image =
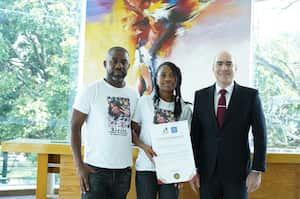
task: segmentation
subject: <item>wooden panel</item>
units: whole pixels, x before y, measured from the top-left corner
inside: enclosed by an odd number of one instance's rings
[[[267,172],[263,174],[262,179],[262,184],[259,190],[249,195],[249,199],[300,199],[300,164],[277,164],[273,163],[267,165]],[[65,166],[68,171],[66,174],[61,173],[61,184],[60,190],[63,194],[62,196],[60,192],[60,198],[65,199],[73,198],[75,199],[80,198],[79,187],[78,179],[76,174],[73,161],[71,155],[65,159],[69,159],[68,164],[61,163],[63,169]],[[190,187],[188,183],[184,183],[183,187],[180,191],[180,199],[199,199],[198,194],[193,192]],[[129,199],[136,199],[135,186],[135,170],[133,170],[132,180],[131,184],[131,188],[129,193],[127,197]]]
[[[133,167],[132,171],[132,175],[131,180],[130,190],[127,196],[127,199],[136,199],[136,195],[135,180],[135,170]]]
[[[296,198],[299,199],[300,199],[300,164],[296,165],[297,169],[296,170]]]
[[[81,198],[80,191],[79,179],[76,172],[72,155],[68,154],[70,155],[61,155],[60,163],[61,165],[60,181],[59,196],[60,199],[79,199]]]
[[[43,197],[38,197],[46,190],[47,168],[48,154],[61,154],[60,177],[61,180],[59,194],[61,199],[80,199],[80,194],[79,181],[75,169],[70,144],[64,141],[55,142],[47,140],[19,139],[6,142],[2,142],[1,151],[16,152],[38,153],[38,171],[37,178],[39,186],[37,190],[37,198],[42,199]],[[300,154],[289,154],[271,153],[267,155],[267,172],[263,174],[262,185],[258,191],[249,195],[249,199],[300,199]],[[180,199],[198,199],[198,196],[190,188],[188,183],[185,183],[180,193]],[[127,199],[136,199],[135,188],[135,171],[133,170],[131,189],[128,195]],[[133,149],[133,155],[135,161],[137,154],[137,149]]]
[[[293,153],[286,154],[278,153],[269,153],[271,154],[267,154],[267,162],[270,163],[277,163],[275,164],[282,163],[293,163],[300,164],[300,154],[298,153],[299,154]]]
[[[190,187],[189,183],[187,181],[185,184],[184,182],[182,189],[181,187],[179,198],[182,199],[199,199],[199,194],[194,192]]]
[[[36,197],[39,199],[46,199],[47,186],[48,168],[48,154],[38,154],[38,158],[37,173],[37,182]]]
[[[300,181],[300,164],[277,164],[273,163],[267,165],[267,172],[262,175],[262,184],[259,190],[249,195],[249,199],[270,199],[268,198],[277,199],[300,199],[300,187],[299,189]]]
[[[61,172],[59,171],[60,167],[59,169],[60,163],[60,155],[56,154],[48,154],[48,173],[57,173]]]
[[[70,143],[69,143],[65,141],[53,141],[49,140],[31,139],[16,139],[14,140],[13,140],[2,142],[2,146],[1,150],[3,151],[14,152],[35,153],[58,154],[72,154],[70,146]]]

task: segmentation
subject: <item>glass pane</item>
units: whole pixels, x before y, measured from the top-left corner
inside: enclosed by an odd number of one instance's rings
[[[278,151],[282,152],[291,151],[295,151],[300,152],[300,56],[300,28],[298,19],[300,18],[300,1],[274,0],[256,1],[254,12],[254,28],[255,52],[255,66],[254,85],[259,89],[266,116],[268,132],[268,145],[269,151]]]
[[[1,87],[0,94],[0,142],[16,138],[33,138],[42,139],[63,140],[67,139],[69,126],[69,117],[77,82],[78,61],[79,53],[79,36],[81,12],[81,1],[67,0],[63,1],[53,0],[33,0],[29,1],[25,0],[11,1],[0,1],[0,83]],[[36,167],[36,155],[32,154],[9,153],[7,158],[2,153],[0,157],[0,169],[1,176],[6,175],[7,177],[2,178],[0,183],[19,184],[30,184],[35,183]],[[8,160],[7,163],[7,171],[3,166],[4,159]]]

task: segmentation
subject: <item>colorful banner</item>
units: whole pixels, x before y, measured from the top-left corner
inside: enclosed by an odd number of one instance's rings
[[[156,68],[163,61],[172,61],[182,69],[183,77],[182,89],[184,98],[190,101],[193,100],[194,91],[214,82],[212,71],[212,65],[215,54],[222,50],[228,50],[234,54],[238,65],[237,80],[243,84],[248,85],[250,80],[250,47],[251,13],[251,1],[237,0],[173,0],[167,1],[159,0],[87,0],[83,65],[83,83],[85,84],[103,77],[105,73],[103,62],[107,49],[114,45],[122,46],[128,49],[131,57],[131,65],[127,79],[128,83],[137,88],[140,94],[149,94],[152,89],[153,79]]]

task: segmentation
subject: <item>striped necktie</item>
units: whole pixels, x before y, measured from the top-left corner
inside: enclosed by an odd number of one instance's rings
[[[226,109],[226,100],[225,95],[227,91],[225,89],[221,89],[219,92],[221,95],[218,101],[217,112],[217,117],[218,127],[221,128],[223,124],[224,120],[225,113]]]

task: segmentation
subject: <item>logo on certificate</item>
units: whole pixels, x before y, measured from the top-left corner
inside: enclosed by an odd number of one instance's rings
[[[163,134],[168,134],[168,128],[166,126],[163,130]]]
[[[175,134],[175,133],[179,132],[178,131],[176,126],[172,127],[171,128],[171,133]]]
[[[176,173],[173,175],[174,179],[178,180],[180,178],[180,174],[178,173]]]

